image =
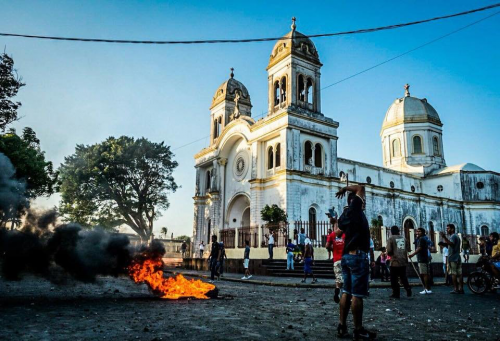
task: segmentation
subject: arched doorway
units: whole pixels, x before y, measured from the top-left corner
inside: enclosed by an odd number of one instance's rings
[[[250,207],[247,207],[243,213],[241,221],[241,226],[245,227],[249,227],[250,225]]]
[[[406,244],[406,249],[409,253],[412,249],[411,244],[411,235],[415,233],[415,223],[413,219],[409,217],[405,219],[403,224],[405,240]]]
[[[225,227],[232,228],[237,228],[243,226],[250,226],[250,202],[249,197],[245,194],[239,194],[233,197],[229,203],[227,212],[226,216]]]

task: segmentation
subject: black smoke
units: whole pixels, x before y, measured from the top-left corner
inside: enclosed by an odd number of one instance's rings
[[[21,211],[29,207],[29,200],[25,197],[26,185],[23,181],[19,181],[15,176],[16,172],[9,158],[2,153],[0,153],[0,227],[5,225],[7,221],[17,217],[19,211]]]
[[[35,274],[57,282],[62,273],[84,282],[94,282],[98,276],[119,276],[128,274],[128,268],[134,258],[141,257],[155,258],[164,256],[165,250],[163,246],[159,241],[153,241],[151,245],[134,248],[126,235],[114,233],[108,233],[98,228],[91,230],[84,230],[77,224],[72,223],[59,225],[51,231],[44,231],[46,227],[43,223],[47,220],[42,220],[42,227],[35,230],[31,229],[12,230],[0,229],[0,259],[3,277],[10,280],[20,280],[25,273]]]

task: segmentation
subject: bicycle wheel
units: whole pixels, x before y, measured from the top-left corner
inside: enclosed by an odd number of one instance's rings
[[[467,281],[468,288],[474,293],[477,294],[484,294],[487,290],[489,286],[489,281],[486,275],[482,273],[478,272],[473,272],[475,273],[470,274]]]

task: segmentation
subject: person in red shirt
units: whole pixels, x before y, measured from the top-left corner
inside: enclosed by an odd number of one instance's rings
[[[340,300],[340,292],[343,285],[342,269],[341,265],[341,261],[344,247],[345,235],[342,230],[338,229],[337,225],[335,223],[334,231],[330,233],[327,237],[327,241],[326,246],[327,250],[332,252],[333,256],[333,266],[335,277],[336,285],[334,297],[334,301],[339,304]]]

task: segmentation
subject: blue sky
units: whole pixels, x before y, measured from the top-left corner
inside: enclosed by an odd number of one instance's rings
[[[0,37],[0,44],[15,58],[16,67],[26,83],[17,98],[23,103],[20,113],[23,119],[14,125],[18,129],[28,125],[37,132],[48,158],[58,165],[74,151],[75,145],[97,143],[110,136],[128,135],[166,142],[174,149],[179,166],[175,174],[176,182],[183,187],[171,196],[171,207],[156,224],[157,229],[166,225],[175,235],[192,233],[194,181],[195,177],[193,155],[208,144],[208,137],[183,148],[176,148],[210,135],[209,108],[215,89],[229,77],[229,67],[235,67],[235,77],[246,85],[251,95],[254,117],[265,113],[267,106],[267,74],[265,70],[274,42],[242,44],[173,46],[123,45],[46,41]],[[444,124],[444,153],[448,165],[471,162],[489,170],[500,171],[498,152],[500,120],[500,66],[499,15],[373,70],[322,91],[322,109],[324,114],[339,122],[339,156],[379,165],[383,162],[379,134],[386,110],[394,100],[404,94],[403,84],[410,83],[412,96],[428,99],[438,112]],[[454,13],[495,3],[495,1],[350,1],[305,3],[301,1],[275,2],[247,2],[87,1],[14,1],[0,0],[0,32],[64,36],[125,39],[176,40],[281,36],[290,31],[290,17],[297,16],[297,30],[306,35],[388,25]],[[500,10],[496,9],[463,17],[395,30],[369,34],[314,39],[322,64],[322,86],[326,86]],[[55,196],[38,204],[55,205],[59,199]]]

